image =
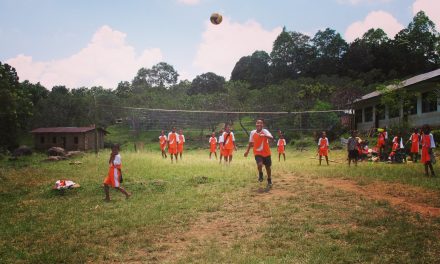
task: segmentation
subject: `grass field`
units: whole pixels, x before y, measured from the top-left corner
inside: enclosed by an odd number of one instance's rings
[[[124,185],[134,195],[127,201],[121,193],[111,191],[112,201],[105,204],[101,184],[107,172],[108,151],[98,155],[88,154],[78,159],[82,165],[69,165],[68,161],[53,163],[40,163],[44,156],[36,155],[15,162],[0,160],[0,263],[82,263],[86,262],[145,263],[438,263],[440,256],[440,178],[424,178],[422,164],[395,165],[366,163],[350,168],[344,163],[344,151],[330,152],[331,159],[345,164],[333,163],[329,166],[318,166],[313,152],[287,152],[287,162],[280,162],[273,157],[274,187],[266,193],[258,182],[253,158],[244,159],[242,149],[235,155],[232,166],[221,166],[214,160],[209,160],[207,151],[196,150],[185,153],[184,159],[177,164],[171,165],[169,160],[163,160],[158,152],[135,153],[122,150]],[[81,188],[69,191],[63,197],[51,189],[51,185],[59,178],[69,178],[80,184]]]

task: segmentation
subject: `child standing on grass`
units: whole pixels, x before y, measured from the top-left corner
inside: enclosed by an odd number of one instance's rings
[[[175,158],[177,164],[178,159],[177,148],[179,142],[179,138],[176,132],[176,127],[173,127],[171,132],[169,132],[168,137],[168,149],[171,159],[171,163],[173,163],[173,155]]]
[[[386,144],[386,141],[387,133],[385,129],[378,129],[379,132],[378,137],[377,143],[377,147],[379,151],[379,155],[381,160],[384,160],[385,157],[383,156],[385,155],[384,152]]]
[[[220,161],[219,163],[221,164],[223,156],[224,156],[224,145],[223,132],[224,132],[222,128],[219,133],[218,144],[219,142],[218,148],[219,146],[220,157]]]
[[[161,132],[161,136],[159,137],[159,141],[162,154],[162,158],[167,158],[166,150],[167,142],[167,136],[166,138],[165,133],[163,129]]]
[[[279,157],[279,162],[280,160],[280,158],[282,154],[285,162],[286,160],[285,151],[286,141],[283,134],[279,132],[279,136],[280,138],[278,140],[277,145]]]
[[[224,154],[223,152],[224,159],[226,164],[231,163],[233,155],[233,151],[236,150],[235,139],[234,133],[230,130],[230,126],[228,123],[225,127],[225,131],[223,134],[223,139],[222,137],[223,142]]]
[[[411,148],[410,152],[412,161],[413,163],[417,163],[417,161],[419,153],[419,148],[421,136],[420,135],[417,128],[415,128],[413,133],[411,135],[407,143],[410,142],[411,142]]]
[[[423,128],[423,136],[421,141],[422,145],[422,155],[421,160],[425,167],[425,176],[429,176],[428,168],[430,169],[432,178],[436,176],[435,175],[433,168],[433,162],[435,162],[434,152],[433,151],[435,148],[435,144],[433,135],[431,134],[431,130],[429,126],[430,125],[424,125]]]
[[[324,156],[326,160],[327,165],[329,166],[328,154],[329,146],[329,142],[327,136],[326,138],[326,133],[324,130],[321,134],[321,137],[319,138],[318,145],[319,161],[319,165],[321,165],[322,161],[322,157]]]
[[[347,143],[348,159],[348,165],[351,166],[351,161],[354,161],[355,166],[357,166],[358,158],[358,147],[359,143],[357,138],[357,134],[356,131],[352,131],[351,133],[351,137],[349,138]]]
[[[182,159],[183,149],[184,151],[185,135],[184,137],[183,132],[181,128],[179,131],[178,139],[179,138],[177,146],[177,151],[180,156],[180,159]],[[176,160],[177,162],[177,157]]]
[[[120,185],[122,178],[121,167],[122,169],[121,157],[119,153],[119,145],[116,144],[112,146],[112,151],[110,155],[109,164],[109,169],[108,174],[104,182],[105,201],[110,201],[110,196],[109,192],[110,186],[118,190],[125,195],[127,199],[131,196],[131,193],[129,193],[122,187]]]
[[[209,156],[210,160],[213,152],[215,155],[216,160],[217,158],[217,152],[216,154],[217,146],[217,140],[215,132],[213,132],[209,140],[210,146],[210,152]]]
[[[256,120],[256,129],[251,132],[250,135],[249,144],[245,153],[244,152],[244,156],[247,157],[249,152],[250,148],[253,147],[253,151],[257,165],[258,173],[259,171],[259,176],[258,181],[261,182],[263,181],[263,172],[262,167],[265,166],[267,174],[267,179],[268,187],[272,187],[271,172],[271,167],[272,163],[271,158],[271,152],[269,144],[269,140],[273,140],[272,134],[267,130],[263,128],[265,122],[261,119]]]

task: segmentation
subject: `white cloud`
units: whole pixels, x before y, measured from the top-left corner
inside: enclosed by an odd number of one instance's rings
[[[186,5],[196,5],[200,3],[200,0],[178,0],[178,2]]]
[[[387,33],[390,38],[393,38],[398,32],[404,28],[402,24],[398,22],[396,18],[391,15],[391,14],[384,11],[374,11],[370,12],[364,20],[355,22],[348,27],[345,33],[345,39],[350,42],[363,35],[367,31],[372,28],[381,28]]]
[[[437,31],[440,31],[440,1],[438,0],[416,0],[413,5],[413,13],[414,15],[418,13],[420,11],[424,11],[429,18],[436,24],[436,27]]]
[[[243,24],[232,22],[229,19],[224,17],[224,21],[219,25],[213,25],[207,21],[206,28],[202,36],[202,41],[199,46],[197,52],[193,65],[200,71],[205,72],[213,72],[223,76],[229,78],[235,64],[242,56],[246,56],[251,54],[256,50],[264,50],[270,53],[274,41],[282,30],[280,26],[269,31],[264,29],[260,24],[254,21],[249,21]]]
[[[336,1],[340,4],[348,4],[352,5],[365,4],[363,3],[370,4],[376,4],[387,3],[392,1],[394,0],[338,0]]]
[[[49,89],[56,85],[65,85],[71,88],[83,86],[103,86],[109,88],[115,87],[119,81],[131,80],[135,75],[138,69],[142,67],[149,67],[162,60],[162,54],[160,49],[156,48],[144,50],[140,55],[137,55],[134,48],[126,43],[126,34],[112,29],[108,26],[103,26],[93,35],[92,39],[88,45],[77,53],[69,57],[50,61],[34,61],[32,57],[21,54],[5,62],[15,67],[21,80],[28,80],[32,82],[40,82]]]

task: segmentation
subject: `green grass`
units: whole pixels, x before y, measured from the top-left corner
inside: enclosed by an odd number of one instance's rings
[[[363,198],[353,193],[327,188],[314,181],[323,178],[352,179],[365,186],[377,180],[384,183],[396,182],[419,187],[440,195],[440,179],[424,178],[422,164],[397,165],[364,163],[356,168],[341,164],[318,167],[313,152],[287,152],[288,162],[280,162],[273,156],[274,188],[270,193],[260,193],[253,158],[242,158],[243,149],[237,153],[231,166],[221,166],[214,160],[208,160],[207,150],[196,150],[185,153],[183,161],[173,165],[167,160],[163,160],[154,148],[141,153],[128,152],[125,148],[121,153],[123,161],[124,185],[134,196],[126,201],[122,194],[112,191],[111,203],[104,203],[101,185],[107,172],[108,152],[101,152],[98,157],[90,153],[78,159],[83,164],[75,166],[63,161],[56,163],[41,163],[43,156],[37,154],[15,162],[0,160],[0,263],[72,263],[95,262],[244,263],[435,263],[440,257],[440,219],[423,217],[411,212],[399,210],[386,202]],[[59,178],[69,178],[81,184],[81,188],[69,191],[63,196],[52,190],[51,185]],[[331,159],[344,162],[345,152],[330,152]]]

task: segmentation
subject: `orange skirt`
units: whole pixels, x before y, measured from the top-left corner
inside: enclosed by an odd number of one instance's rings
[[[324,148],[326,149],[321,149],[320,147],[319,151],[319,155],[322,156],[328,156],[328,149]]]

